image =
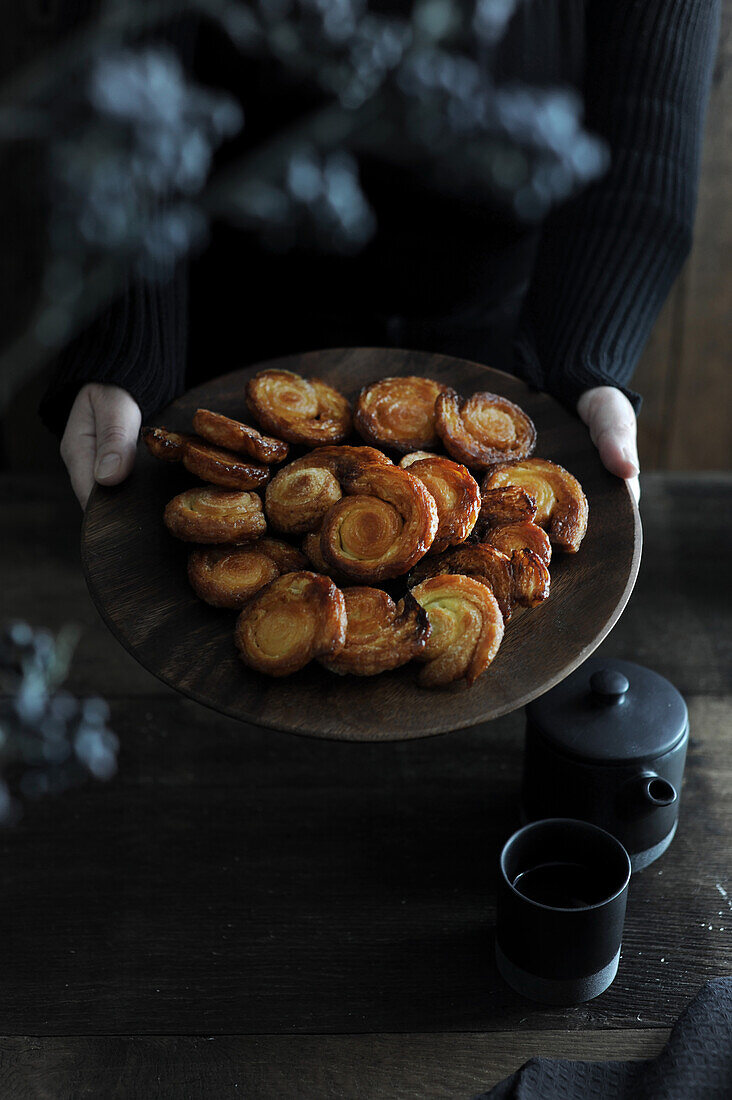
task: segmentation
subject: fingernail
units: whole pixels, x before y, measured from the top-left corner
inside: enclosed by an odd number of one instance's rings
[[[631,451],[629,447],[624,447],[622,451],[624,459],[630,463],[633,468],[633,472],[628,476],[634,477],[639,474],[639,465],[638,460],[634,452]]]
[[[96,466],[95,471],[95,478],[97,479],[110,477],[117,473],[120,466],[121,460],[119,455],[112,452],[103,456]]]

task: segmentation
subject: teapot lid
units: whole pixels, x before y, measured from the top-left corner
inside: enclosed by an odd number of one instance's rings
[[[668,680],[649,669],[631,662],[605,657],[592,657],[554,688],[527,706],[527,717],[542,735],[560,751],[590,761],[613,763],[654,758],[671,750],[685,734],[688,724],[688,713],[684,699]]]

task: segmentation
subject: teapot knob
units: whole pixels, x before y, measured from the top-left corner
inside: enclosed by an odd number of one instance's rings
[[[590,678],[590,686],[593,694],[600,703],[606,705],[616,705],[623,702],[630,685],[627,677],[620,672],[609,668],[603,668],[594,672]]]

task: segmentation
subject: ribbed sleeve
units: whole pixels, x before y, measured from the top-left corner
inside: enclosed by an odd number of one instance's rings
[[[139,404],[144,420],[183,391],[184,385],[187,333],[188,284],[186,263],[182,262],[169,280],[157,282],[141,280],[131,283],[125,292],[92,324],[68,345],[60,355],[50,384],[39,406],[39,413],[44,423],[56,434],[62,434],[72,404],[81,386],[90,381],[115,384],[127,390]]]
[[[704,114],[709,92],[719,24],[719,0],[590,0],[587,6],[585,99],[587,128],[603,136],[610,146],[611,166],[603,178],[550,216],[542,232],[533,275],[522,312],[516,342],[516,372],[539,388],[547,390],[573,410],[582,391],[598,385],[617,385],[639,410],[641,397],[626,387],[658,313],[690,248],[697,190]]]
[[[63,432],[71,406],[81,386],[91,381],[118,385],[129,392],[141,408],[143,421],[179,395],[184,390],[188,336],[189,260],[180,260],[169,278],[160,281],[130,276],[124,291],[83,331],[66,346],[57,358],[50,383],[39,406],[39,414],[46,426],[59,435]],[[192,66],[200,19],[182,10],[180,17],[175,17],[147,32],[145,39],[171,44],[186,67]],[[68,30],[97,7],[91,0],[70,0],[64,5],[59,5],[59,31]]]

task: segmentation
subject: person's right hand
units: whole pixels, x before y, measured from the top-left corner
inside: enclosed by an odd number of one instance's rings
[[[60,446],[60,453],[68,471],[73,489],[82,507],[85,507],[95,481],[102,485],[115,485],[124,480],[132,470],[141,420],[141,414],[138,405],[126,390],[111,384],[87,383],[80,390],[71,409]]]

